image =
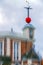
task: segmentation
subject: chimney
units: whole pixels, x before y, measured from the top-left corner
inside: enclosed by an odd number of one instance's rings
[[[11,28],[11,32],[13,33],[13,28]]]

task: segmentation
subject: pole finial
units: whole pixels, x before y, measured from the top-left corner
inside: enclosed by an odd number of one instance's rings
[[[26,3],[28,3],[28,7],[24,7],[27,9],[27,15],[26,22],[29,23],[31,22],[31,18],[29,16],[29,10],[33,8],[30,8],[29,3],[29,2],[30,1],[26,0]]]

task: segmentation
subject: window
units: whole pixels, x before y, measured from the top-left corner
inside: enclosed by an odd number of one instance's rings
[[[31,28],[29,31],[29,35],[32,40],[33,37],[33,30]]]
[[[2,42],[0,42],[0,55],[2,55]]]
[[[14,59],[15,61],[18,60],[18,51],[19,43],[18,42],[14,42]]]

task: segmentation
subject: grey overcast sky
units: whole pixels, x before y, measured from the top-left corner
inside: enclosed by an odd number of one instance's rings
[[[27,4],[25,1],[27,0],[0,0],[0,31],[8,31],[6,30],[10,31],[11,28],[15,29],[13,30],[17,32],[22,32],[22,30],[23,26],[27,23],[25,23],[25,19],[27,15],[27,10],[24,9],[24,7],[28,5]],[[30,4],[30,5],[32,8],[32,10],[30,10],[30,16],[32,19],[31,24],[33,24],[36,29],[35,32],[35,38],[36,40],[34,44],[35,44],[36,53],[37,52],[39,52],[39,55],[40,53],[43,58],[43,0],[28,0]]]

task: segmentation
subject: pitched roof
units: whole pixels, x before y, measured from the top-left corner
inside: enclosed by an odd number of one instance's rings
[[[22,58],[23,60],[30,59],[34,59],[39,60],[39,57],[33,48],[31,48],[31,50],[23,55]]]
[[[22,34],[24,33],[20,34],[22,33],[13,32],[15,31],[11,32],[13,31],[0,31],[0,38],[8,38],[6,37],[11,38],[22,40],[27,41],[33,41],[35,40],[31,40],[27,38],[27,37]]]
[[[13,38],[26,40],[28,39],[24,36],[22,35],[24,34],[14,32],[6,31],[1,31],[0,34],[0,38],[8,37]]]
[[[23,30],[27,28],[30,28],[35,29],[35,27],[31,24],[26,24],[25,26],[24,24]]]

